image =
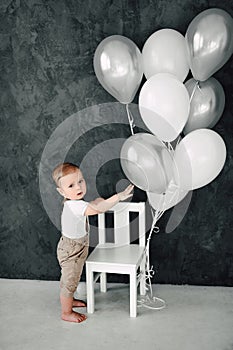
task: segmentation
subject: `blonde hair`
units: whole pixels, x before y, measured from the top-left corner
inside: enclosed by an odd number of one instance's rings
[[[68,163],[62,163],[56,166],[53,171],[52,174],[53,179],[58,187],[60,187],[59,182],[62,177],[75,172],[79,170],[80,170],[78,166],[72,163]]]

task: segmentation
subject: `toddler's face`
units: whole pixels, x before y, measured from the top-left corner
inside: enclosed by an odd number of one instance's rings
[[[75,200],[81,199],[85,196],[86,192],[86,183],[80,170],[77,170],[76,172],[63,176],[60,180],[60,187],[58,188],[57,189],[61,195],[68,199]]]

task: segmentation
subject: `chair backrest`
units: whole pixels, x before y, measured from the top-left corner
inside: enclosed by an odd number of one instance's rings
[[[146,231],[145,222],[145,202],[134,203],[136,202],[122,202],[117,204],[113,207],[106,213],[113,212],[114,216],[114,241],[115,245],[119,245],[120,246],[130,244],[130,212],[135,212],[139,214],[135,220],[138,220],[138,230],[139,246],[145,246],[145,235]],[[99,244],[106,244],[106,234],[105,217],[105,213],[100,213],[102,214],[98,214],[98,224]]]

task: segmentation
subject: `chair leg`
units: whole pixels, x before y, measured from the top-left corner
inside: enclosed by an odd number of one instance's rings
[[[146,263],[146,257],[144,257],[141,263],[140,268],[141,277],[140,282],[140,295],[145,295],[146,293],[145,277]]]
[[[86,280],[87,298],[87,312],[90,313],[94,313],[94,278],[93,280],[94,274],[93,272],[88,265],[87,263],[86,266]]]
[[[136,271],[134,271],[130,273],[130,317],[136,317],[137,315],[137,284]]]
[[[107,274],[104,272],[102,272],[100,276],[100,291],[102,292],[106,292],[107,290]]]

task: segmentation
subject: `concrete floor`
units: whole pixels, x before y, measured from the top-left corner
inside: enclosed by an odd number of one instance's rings
[[[138,317],[134,319],[129,317],[129,285],[111,284],[107,293],[101,293],[96,289],[96,310],[94,314],[88,315],[88,319],[80,324],[69,323],[60,320],[59,289],[59,282],[47,281],[12,280],[0,279],[0,350],[32,350],[96,349],[120,349],[135,350],[142,349],[165,350],[233,350],[233,288],[225,287],[214,287],[155,285],[153,287],[155,295],[165,300],[167,305],[165,309],[157,311],[142,307],[138,307]],[[81,283],[79,289],[80,297],[85,299],[85,283]],[[86,312],[85,308],[79,311]]]

